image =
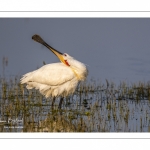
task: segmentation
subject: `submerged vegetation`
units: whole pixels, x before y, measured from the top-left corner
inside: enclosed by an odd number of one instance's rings
[[[150,83],[144,83],[140,82],[137,84],[126,84],[125,82],[121,82],[119,85],[115,85],[115,84],[106,80],[106,83],[99,82],[99,83],[93,80],[84,82],[79,85],[74,95],[65,98],[62,105],[62,109],[58,109],[59,98],[56,99],[53,109],[51,106],[52,102],[51,98],[46,99],[36,90],[27,90],[25,86],[20,84],[20,77],[16,77],[13,79],[7,80],[3,78],[0,78],[0,132],[146,132],[150,131]]]

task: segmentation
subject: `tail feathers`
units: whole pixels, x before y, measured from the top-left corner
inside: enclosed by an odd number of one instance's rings
[[[46,85],[35,82],[29,82],[25,83],[27,84],[26,88],[29,89],[33,89],[34,88],[38,90],[39,90],[39,92],[47,98],[50,97],[55,97],[61,94],[58,87]],[[63,92],[62,90],[61,92]]]
[[[27,89],[31,89],[34,88],[42,92],[50,89],[50,86],[42,84],[35,82],[29,82],[25,83],[27,84]]]
[[[51,91],[51,86],[46,85],[34,82],[28,82],[25,84],[27,84],[26,88],[29,89],[33,89],[34,88],[38,90],[39,90],[39,92],[47,98],[51,96],[51,93],[52,89]]]
[[[21,84],[27,83],[27,82],[31,81],[31,73],[28,73],[24,75],[23,76],[20,80]]]
[[[39,92],[47,98],[51,96],[52,92],[53,91],[51,86],[39,83],[32,81],[33,73],[34,72],[30,72],[24,75],[23,76],[20,80],[21,84],[27,84],[26,87],[27,89],[31,89],[35,88],[35,89],[39,90]],[[52,87],[55,88],[55,86]]]

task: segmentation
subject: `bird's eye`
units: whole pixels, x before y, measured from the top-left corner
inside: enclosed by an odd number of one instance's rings
[[[67,56],[67,54],[65,53],[62,55]]]

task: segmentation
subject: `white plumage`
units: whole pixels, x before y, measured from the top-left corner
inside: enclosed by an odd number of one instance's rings
[[[86,79],[88,72],[88,71],[85,65],[82,63],[76,60],[72,57],[65,53],[63,54],[53,48],[46,43],[40,36],[36,35],[35,35],[31,38],[38,42],[44,45],[48,48],[59,58],[61,62],[60,63],[56,63],[45,65],[42,67],[34,71],[28,73],[24,75],[23,76],[21,79],[21,84],[27,84],[26,88],[29,89],[30,89],[34,88],[39,90],[41,94],[43,94],[46,98],[51,97],[56,97],[58,96],[65,97],[71,94],[73,94],[79,82],[79,81],[84,80]]]

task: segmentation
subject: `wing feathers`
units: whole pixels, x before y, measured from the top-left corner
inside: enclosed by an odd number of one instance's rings
[[[75,76],[72,70],[68,67],[61,63],[53,63],[55,64],[51,64],[45,65],[37,70],[36,70],[32,72],[30,72],[24,75],[21,79],[21,84],[27,83],[29,82],[33,82],[34,85],[34,82],[47,85],[51,86],[55,86],[60,85],[68,81],[72,80]]]
[[[78,81],[73,71],[68,67],[61,63],[53,63],[55,64],[51,64],[45,65],[37,70],[28,73],[24,75],[21,79],[21,84],[27,83],[27,89],[31,89],[34,88],[39,90],[41,94],[43,94],[47,99],[47,97],[62,96],[66,96],[72,94],[75,90],[78,83]]]

